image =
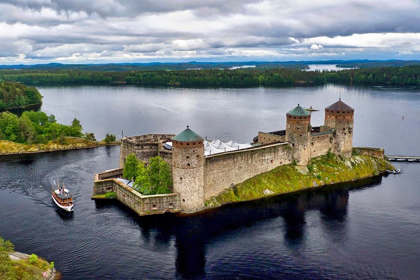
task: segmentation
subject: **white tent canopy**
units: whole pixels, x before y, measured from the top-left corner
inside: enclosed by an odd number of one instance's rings
[[[204,140],[203,144],[205,153],[204,151],[205,156],[232,151],[244,149],[252,147],[252,145],[250,144],[240,144],[234,141],[224,142],[217,138],[211,141]],[[172,142],[166,142],[165,144],[168,146],[172,147]]]

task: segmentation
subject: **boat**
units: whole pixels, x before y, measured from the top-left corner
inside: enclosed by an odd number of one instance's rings
[[[63,183],[60,187],[59,181],[57,185],[55,185],[55,180],[54,183],[55,187],[52,188],[51,195],[53,200],[58,207],[68,212],[72,212],[74,209],[74,205],[72,196],[69,191],[65,186]]]

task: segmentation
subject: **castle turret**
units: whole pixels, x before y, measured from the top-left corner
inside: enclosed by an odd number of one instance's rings
[[[184,211],[191,211],[204,207],[204,147],[203,143],[204,139],[193,131],[188,126],[184,131],[172,138],[173,154],[172,158],[173,162],[172,168],[173,182],[173,188],[174,192],[180,193],[181,199],[181,206]]]
[[[291,143],[293,151],[294,158],[298,164],[302,165],[306,165],[310,158],[310,154],[309,143],[311,127],[311,115],[308,111],[303,108],[298,104],[298,106],[291,110],[286,114],[287,119],[286,122],[286,136],[285,140],[290,143]]]
[[[353,129],[354,119],[354,109],[343,102],[340,97],[340,100],[325,108],[325,121],[324,125],[325,129],[331,130],[335,131],[333,132],[334,137],[332,145],[332,152],[336,154],[340,154],[347,157],[351,156],[352,152]]]

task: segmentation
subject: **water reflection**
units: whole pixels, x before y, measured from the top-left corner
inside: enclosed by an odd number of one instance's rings
[[[55,211],[57,215],[61,220],[65,222],[70,221],[74,219],[74,213],[72,212],[67,212],[63,210],[59,209],[56,209]]]
[[[381,183],[382,177],[377,177],[350,183],[336,185],[318,189],[304,191],[263,200],[229,205],[200,214],[187,217],[177,217],[170,215],[147,217],[137,217],[133,218],[139,225],[142,238],[148,243],[152,243],[156,246],[169,246],[174,236],[176,253],[175,264],[177,272],[176,277],[189,279],[206,278],[206,247],[216,240],[224,239],[244,228],[252,227],[262,221],[281,217],[285,225],[279,229],[283,232],[285,245],[295,251],[303,245],[306,237],[306,216],[309,211],[319,211],[322,224],[322,231],[333,240],[341,243],[346,237],[347,218],[349,198],[349,191],[373,187]],[[101,209],[110,205],[102,202],[96,202],[96,209]],[[118,202],[116,205],[131,215],[132,211]]]

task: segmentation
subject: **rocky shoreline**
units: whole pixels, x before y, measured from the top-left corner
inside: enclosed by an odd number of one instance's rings
[[[12,261],[18,261],[25,260],[30,258],[30,255],[23,253],[15,251],[11,252],[9,252],[9,256]],[[60,279],[60,274],[54,267],[52,268],[47,270],[47,275],[43,278],[47,280],[51,280]]]

